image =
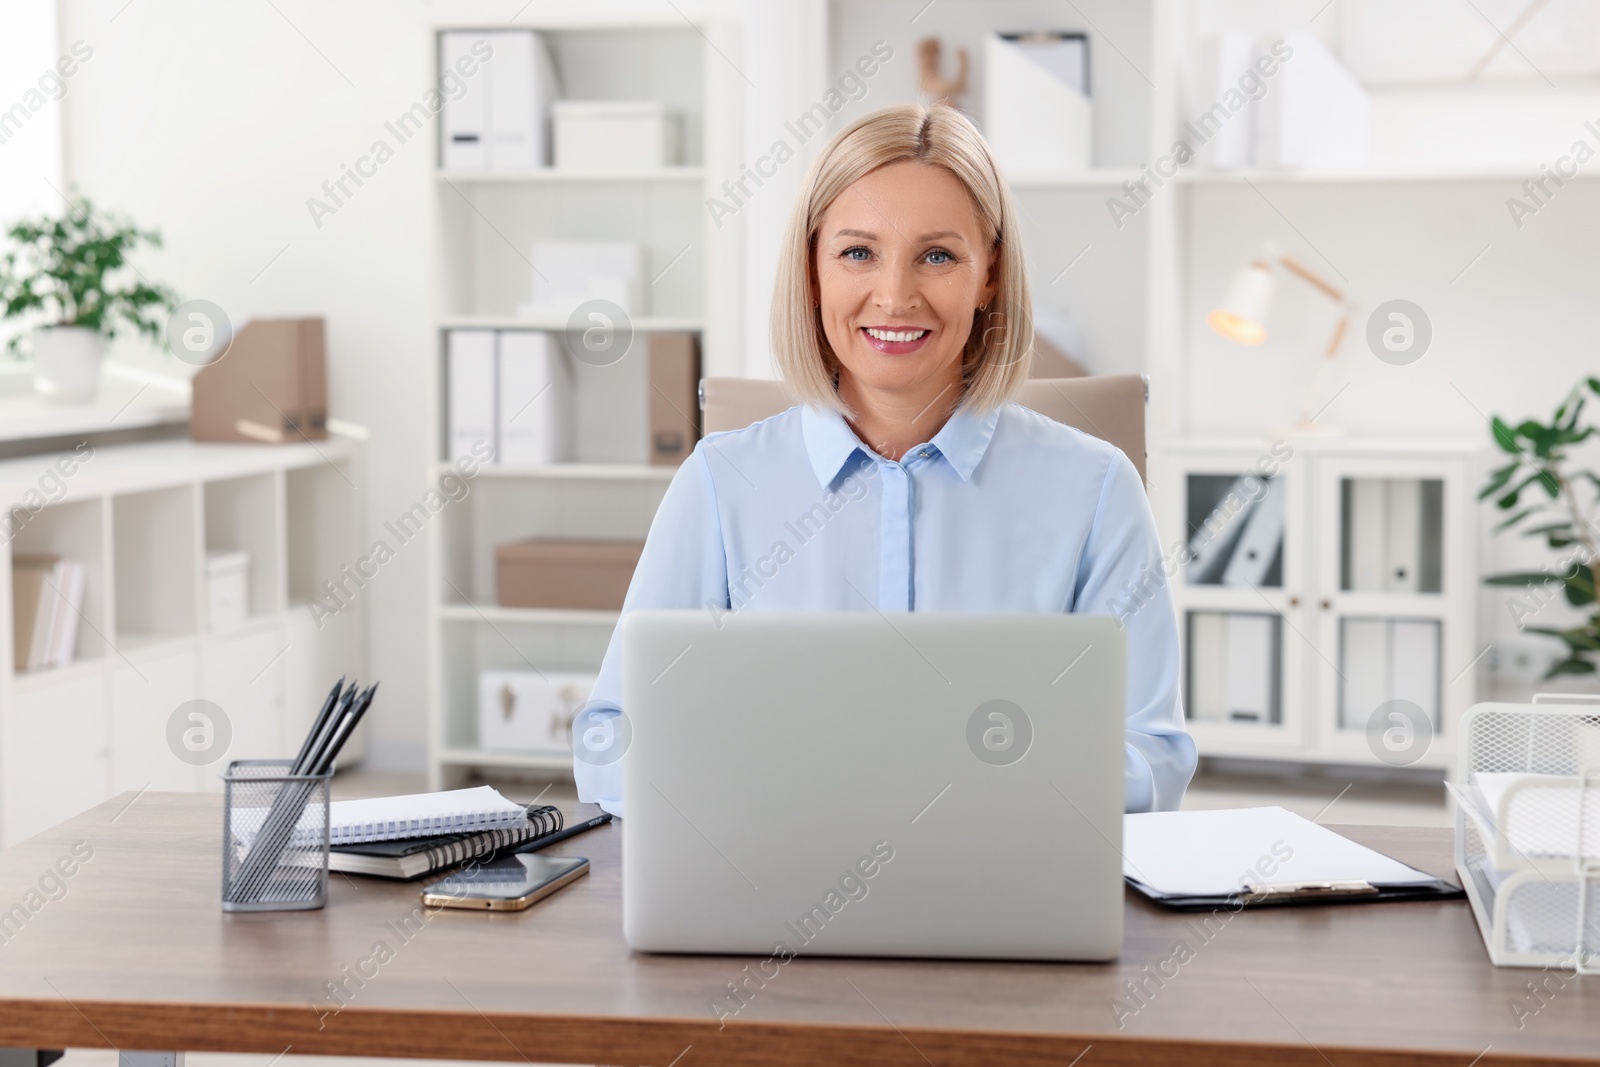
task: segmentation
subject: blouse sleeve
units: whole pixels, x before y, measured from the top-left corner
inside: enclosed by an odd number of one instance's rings
[[[1125,753],[1125,802],[1127,812],[1177,809],[1198,761],[1195,744],[1185,728],[1180,694],[1179,645],[1177,623],[1155,525],[1144,487],[1131,461],[1119,449],[1109,467],[1078,575],[1073,611],[1116,616],[1125,628],[1127,656],[1127,719]]]
[[[641,609],[687,609],[726,610],[729,604],[725,553],[714,488],[702,440],[682,464],[669,485],[654,518],[622,608],[622,614]],[[626,752],[611,753],[609,741],[619,735],[610,721],[620,713],[621,676],[620,625],[612,634],[590,702],[575,719],[573,731],[574,771],[579,801],[596,803],[619,818],[623,815],[622,762]]]

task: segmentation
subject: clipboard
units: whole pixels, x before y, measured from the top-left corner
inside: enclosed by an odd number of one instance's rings
[[[1146,813],[1124,817],[1124,875],[1128,885],[1159,905],[1176,910],[1238,910],[1243,907],[1402,901],[1447,901],[1465,897],[1464,889],[1368,848],[1279,807]]]
[[[1399,885],[1377,885],[1361,880],[1246,884],[1243,891],[1233,894],[1189,896],[1168,896],[1160,894],[1131,877],[1126,877],[1127,884],[1155,903],[1174,911],[1209,911],[1224,907],[1236,910],[1235,904],[1241,902],[1245,906],[1272,906],[1424,900],[1443,901],[1465,898],[1465,891],[1452,883],[1437,879],[1430,883]]]

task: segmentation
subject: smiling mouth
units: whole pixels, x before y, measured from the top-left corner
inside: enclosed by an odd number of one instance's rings
[[[926,329],[883,329],[871,327],[863,327],[863,332],[873,339],[884,342],[897,343],[903,343],[920,341],[932,331]]]

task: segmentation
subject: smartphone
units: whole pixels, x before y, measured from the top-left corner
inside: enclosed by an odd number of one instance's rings
[[[588,873],[590,868],[588,859],[580,857],[551,857],[538,853],[509,855],[483,864],[470,865],[454,875],[429,885],[422,890],[422,901],[425,906],[508,911],[522,910]]]

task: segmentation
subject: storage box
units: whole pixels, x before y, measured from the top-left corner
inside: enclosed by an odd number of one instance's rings
[[[620,611],[644,542],[624,541],[541,539],[500,544],[495,548],[498,604],[504,607],[608,611]]]
[[[237,625],[247,620],[249,613],[249,578],[250,554],[246,551],[207,552],[205,566],[205,583],[206,629],[214,631]]]
[[[566,755],[571,752],[571,726],[574,717],[587,703],[598,676],[586,673],[517,671],[485,671],[479,675],[478,732],[479,747],[486,750],[511,750]]]
[[[531,301],[519,307],[519,314],[532,317],[549,315],[570,316],[581,304],[598,299],[610,301],[630,315],[644,314],[642,295],[643,252],[639,243],[628,241],[540,240],[533,242],[530,257],[533,269]],[[602,323],[581,322],[583,329]]]
[[[677,466],[689,455],[700,435],[698,392],[700,361],[697,335],[690,333],[653,333],[648,338],[649,414],[649,464],[654,465]]]
[[[327,405],[324,324],[322,318],[249,320],[237,333],[224,355],[200,369],[192,380],[190,436],[194,441],[240,443],[251,442],[276,444],[326,440]]]
[[[679,161],[679,117],[659,101],[556,101],[552,107],[555,167],[608,173],[645,171],[676,165]]]

